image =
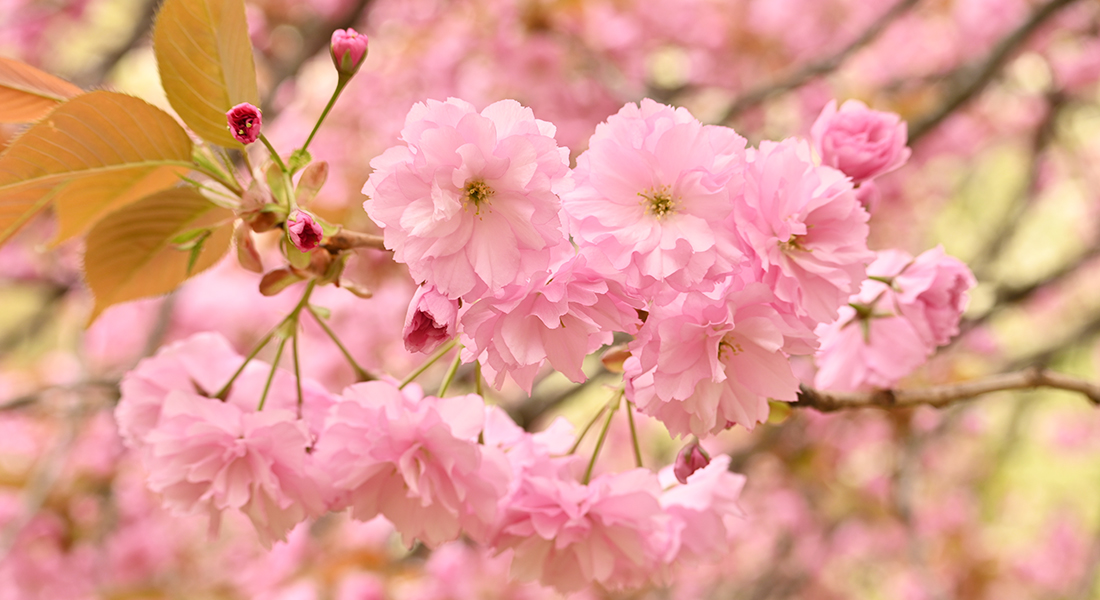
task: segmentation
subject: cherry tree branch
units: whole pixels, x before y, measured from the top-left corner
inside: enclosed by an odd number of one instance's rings
[[[949,78],[949,91],[939,105],[924,115],[912,121],[909,126],[909,143],[912,147],[918,140],[931,131],[955,111],[975,97],[993,80],[1007,61],[1028,39],[1034,32],[1062,9],[1072,4],[1078,0],[1050,0],[1033,11],[1029,18],[999,40],[985,58],[957,68]]]
[[[340,229],[339,231],[329,237],[326,242],[322,245],[325,249],[333,253],[356,248],[370,248],[380,250],[386,250],[381,236],[359,232]]]
[[[1069,375],[1039,368],[1031,368],[1020,371],[997,374],[982,378],[950,384],[910,390],[898,389],[877,390],[869,392],[826,392],[805,386],[801,387],[797,401],[791,406],[801,408],[812,408],[824,412],[873,407],[889,409],[914,407],[921,405],[941,407],[989,393],[1003,391],[1033,389],[1042,387],[1076,392],[1085,396],[1094,404],[1100,407],[1100,386]]]
[[[854,54],[874,41],[896,20],[919,2],[919,0],[901,0],[875,21],[853,41],[835,53],[820,60],[810,63],[795,71],[774,81],[752,89],[738,97],[717,122],[726,123],[744,111],[761,103],[770,98],[798,88],[815,78],[837,70]]]

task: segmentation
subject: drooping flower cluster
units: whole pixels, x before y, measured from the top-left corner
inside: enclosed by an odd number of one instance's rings
[[[868,388],[889,388],[923,364],[936,348],[949,342],[958,332],[959,321],[968,301],[968,292],[977,283],[968,267],[958,259],[945,254],[942,247],[938,246],[915,257],[898,250],[881,251],[868,269],[869,278],[841,311],[837,320],[817,328],[822,344],[815,358],[819,368],[814,381],[815,386],[828,390],[851,391]]]
[[[231,385],[225,400],[211,396],[242,360],[219,335],[201,334],[168,347],[127,374],[116,415],[128,445],[139,453],[149,474],[148,484],[174,512],[207,514],[214,530],[225,511],[237,510],[249,517],[264,543],[281,540],[303,519],[350,507],[353,518],[366,521],[382,514],[411,546],[416,540],[432,548],[463,535],[511,557],[513,574],[572,592],[596,581],[611,588],[642,584],[683,556],[706,557],[695,549],[726,543],[726,531],[700,527],[698,511],[735,515],[740,477],[727,472],[721,459],[687,477],[685,484],[663,491],[655,473],[642,469],[617,474],[607,473],[583,483],[580,457],[566,454],[575,442],[571,427],[560,421],[540,434],[525,433],[499,408],[489,407],[474,394],[442,398],[424,396],[415,385],[402,389],[388,380],[356,384],[333,397],[306,380],[300,408],[289,372],[251,361]],[[730,479],[721,494],[707,490],[707,477]],[[276,381],[260,407],[269,373]]]

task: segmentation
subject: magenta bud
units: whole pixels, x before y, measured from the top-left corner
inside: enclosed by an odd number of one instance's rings
[[[699,469],[706,467],[710,462],[710,457],[697,442],[689,445],[683,448],[678,455],[675,462],[674,473],[678,481],[682,484],[686,484],[689,476]]]
[[[320,225],[306,212],[300,210],[293,213],[287,222],[287,229],[288,235],[293,245],[302,252],[307,252],[318,246],[323,236],[323,231]]]
[[[244,144],[254,143],[259,138],[262,122],[262,113],[260,109],[246,102],[236,105],[226,113],[229,129],[236,140]]]
[[[368,51],[368,37],[350,28],[345,30],[337,30],[333,32],[331,39],[330,52],[337,70],[341,74],[349,77],[355,74],[363,63]]]

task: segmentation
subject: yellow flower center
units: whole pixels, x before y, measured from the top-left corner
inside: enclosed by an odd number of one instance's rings
[[[661,186],[660,188],[652,189],[637,194],[643,199],[642,202],[646,214],[652,215],[659,220],[663,218],[668,214],[678,212],[678,204],[677,200],[671,193],[668,186]]]

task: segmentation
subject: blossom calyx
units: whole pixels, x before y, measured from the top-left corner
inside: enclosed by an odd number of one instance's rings
[[[233,137],[243,144],[250,144],[256,142],[259,136],[262,124],[262,111],[252,104],[245,102],[235,106],[226,113],[229,129]]]
[[[345,30],[335,30],[331,36],[330,52],[335,66],[340,75],[346,77],[352,76],[357,72],[364,61],[368,51],[368,37],[355,31],[354,29],[349,28]]]

